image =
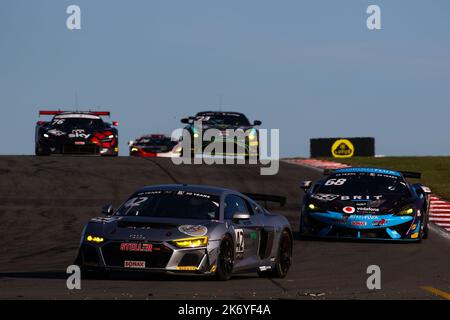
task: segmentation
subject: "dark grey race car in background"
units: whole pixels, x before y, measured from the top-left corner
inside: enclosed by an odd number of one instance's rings
[[[235,273],[258,272],[259,276],[278,277],[285,277],[290,267],[292,259],[293,236],[289,222],[281,215],[271,213],[255,201],[273,201],[282,203],[285,199],[280,197],[254,194],[243,194],[232,190],[215,187],[191,185],[156,185],[142,188],[136,192],[113,213],[112,205],[105,206],[103,212],[109,216],[90,220],[83,230],[79,252],[76,262],[86,273],[99,271],[128,270],[173,273],[214,275],[221,280],[227,280]]]

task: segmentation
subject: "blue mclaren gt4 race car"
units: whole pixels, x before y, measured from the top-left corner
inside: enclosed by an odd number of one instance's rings
[[[300,234],[304,236],[367,239],[413,241],[420,241],[428,236],[428,221],[429,217],[430,189],[420,184],[411,184],[405,178],[420,178],[420,173],[406,172],[400,172],[375,168],[359,168],[356,167],[325,171],[326,178],[313,184],[309,181],[304,181],[301,186],[305,191],[300,220]]]

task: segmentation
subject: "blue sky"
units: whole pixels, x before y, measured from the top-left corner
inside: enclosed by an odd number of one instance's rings
[[[180,126],[179,119],[205,109],[217,109],[221,98],[224,109],[245,112],[251,120],[262,120],[264,128],[280,128],[282,156],[309,155],[309,138],[336,136],[375,136],[377,153],[387,155],[450,155],[450,2],[446,0],[423,1],[411,0],[385,1],[281,0],[136,0],[126,1],[104,0],[42,0],[38,1],[2,0],[0,4],[0,106],[2,123],[0,127],[0,154],[32,154],[34,150],[34,128],[39,108],[72,107],[77,93],[79,106],[102,107],[112,111],[112,119],[120,122],[121,152],[126,155],[126,142],[142,134],[158,132],[167,133]],[[382,11],[382,31],[369,31],[366,27],[366,9],[369,4],[378,4]],[[80,5],[82,13],[82,30],[70,31],[66,28],[66,8],[71,4]]]

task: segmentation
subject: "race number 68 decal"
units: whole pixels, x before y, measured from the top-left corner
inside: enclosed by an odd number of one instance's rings
[[[346,181],[348,179],[330,179],[325,182],[326,187],[327,186],[336,185],[336,186],[343,185]]]
[[[243,253],[244,251],[244,234],[243,229],[235,229],[236,243],[236,253]]]

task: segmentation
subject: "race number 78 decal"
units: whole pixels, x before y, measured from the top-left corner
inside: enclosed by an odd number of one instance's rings
[[[236,243],[236,253],[243,253],[244,251],[244,233],[243,229],[235,229]]]

